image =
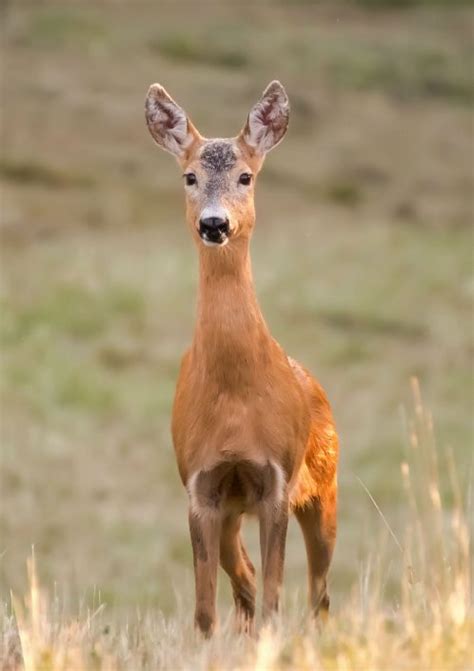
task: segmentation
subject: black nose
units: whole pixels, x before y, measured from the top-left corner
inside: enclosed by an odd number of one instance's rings
[[[229,220],[218,217],[210,217],[199,220],[200,229],[199,230],[201,237],[211,242],[219,243],[223,242],[229,233]]]

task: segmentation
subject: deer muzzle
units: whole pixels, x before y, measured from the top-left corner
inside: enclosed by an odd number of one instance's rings
[[[204,243],[210,245],[223,245],[227,243],[230,232],[230,227],[229,220],[219,217],[213,216],[211,217],[201,218],[199,222],[199,234]]]

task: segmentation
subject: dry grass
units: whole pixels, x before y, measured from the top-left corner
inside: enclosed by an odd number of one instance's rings
[[[461,493],[456,466],[450,453],[441,455],[435,446],[432,417],[422,406],[417,380],[413,382],[415,405],[414,417],[407,422],[408,444],[406,459],[400,466],[406,493],[404,537],[397,538],[383,512],[374,502],[389,532],[380,542],[379,549],[361,563],[360,579],[344,605],[322,626],[309,623],[299,604],[287,598],[285,612],[271,624],[261,628],[255,640],[234,634],[229,615],[212,642],[204,642],[191,631],[190,602],[181,603],[178,615],[168,619],[157,611],[137,612],[125,621],[118,620],[101,604],[73,619],[66,617],[57,594],[52,601],[40,587],[33,555],[28,564],[29,592],[23,602],[12,595],[13,612],[4,604],[2,649],[3,669],[33,671],[145,670],[198,669],[250,669],[265,671],[281,669],[387,671],[428,669],[467,670],[472,662],[472,636],[474,632],[474,614],[471,599],[470,531],[469,524],[471,490]],[[388,575],[394,568],[398,576],[397,594],[390,598],[384,593]],[[455,503],[448,510],[443,502],[440,471],[449,482],[449,491]]]

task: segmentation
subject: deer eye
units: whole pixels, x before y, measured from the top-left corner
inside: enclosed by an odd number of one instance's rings
[[[193,173],[188,173],[184,175],[186,185],[188,186],[192,186],[197,184],[197,178],[195,174]]]
[[[252,179],[252,175],[249,173],[242,173],[239,178],[239,184],[247,186],[251,184]]]

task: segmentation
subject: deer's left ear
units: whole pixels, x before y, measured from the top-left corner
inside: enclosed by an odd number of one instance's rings
[[[267,86],[260,99],[250,111],[246,124],[241,132],[239,137],[252,152],[262,156],[276,146],[283,138],[287,130],[289,119],[289,101],[285,90],[281,83],[275,80]]]
[[[157,144],[180,159],[184,158],[194,142],[202,138],[187,116],[184,110],[176,103],[162,86],[154,83],[149,89],[145,103],[145,115],[148,128],[153,138]]]

